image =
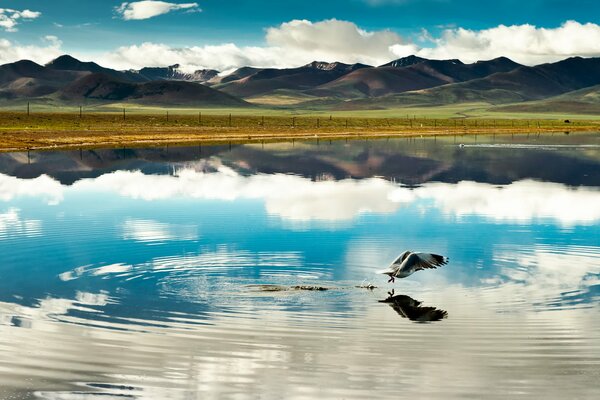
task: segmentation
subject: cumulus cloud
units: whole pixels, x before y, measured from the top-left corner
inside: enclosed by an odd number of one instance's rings
[[[454,27],[443,30],[440,35],[435,36],[429,32],[422,32],[418,41],[408,41],[391,30],[367,31],[351,22],[332,19],[318,22],[303,20],[294,20],[266,29],[265,46],[239,46],[234,43],[226,43],[218,45],[175,48],[163,43],[146,43],[121,47],[104,57],[106,63],[117,68],[138,68],[149,65],[162,66],[178,63],[189,70],[205,68],[217,69],[222,71],[244,66],[267,67],[295,67],[316,60],[322,61],[354,63],[359,62],[372,65],[380,65],[394,59],[414,54],[426,58],[441,59],[458,58],[467,63],[504,56],[524,64],[531,65],[556,61],[572,56],[600,56],[600,25],[589,23],[584,24],[574,21],[568,21],[558,27],[552,28],[537,27],[529,24],[508,26],[502,25],[488,29],[476,30]]]
[[[233,43],[217,45],[176,48],[160,43],[147,43],[121,47],[105,57],[107,63],[118,68],[142,67],[150,65],[165,66],[178,63],[189,70],[205,68],[217,69],[222,71],[243,66],[268,67],[294,67],[314,61],[339,61],[349,63],[360,62],[375,65],[387,62],[394,56],[391,46],[405,43],[399,35],[389,30],[365,31],[352,22],[331,19],[314,23],[307,20],[294,20],[266,30],[266,46],[239,46]]]
[[[267,30],[266,39],[269,45],[278,48],[282,48],[294,52],[297,57],[302,57],[306,60],[313,58],[331,61],[360,62],[377,64],[388,59],[390,46],[396,44],[403,43],[403,39],[396,33],[389,30],[373,31],[366,31],[351,22],[332,19],[315,23],[305,20],[295,20]]]
[[[575,21],[568,21],[555,28],[538,27],[529,24],[508,26],[502,25],[484,30],[473,30],[462,28],[445,29],[439,38],[432,38],[433,47],[419,49],[416,54],[420,56],[438,59],[458,58],[465,62],[470,62],[504,56],[527,65],[532,65],[560,60],[572,56],[600,56],[600,25],[592,23],[583,24]],[[407,56],[413,50],[397,46],[393,46],[392,50],[396,56]]]
[[[119,47],[113,51],[104,53],[73,54],[79,57],[96,60],[110,68],[125,69],[180,64],[183,71],[190,71],[206,68],[227,71],[244,66],[285,68],[303,65],[316,60],[329,62],[362,63],[373,65],[381,65],[394,59],[414,54],[425,58],[440,59],[458,58],[467,63],[504,56],[527,65],[556,61],[572,56],[600,56],[600,25],[592,23],[583,24],[575,21],[568,21],[557,27],[551,28],[538,27],[528,24],[507,26],[503,25],[481,30],[474,30],[457,27],[446,28],[438,36],[424,30],[415,40],[407,40],[391,30],[366,31],[350,21],[332,19],[323,21],[293,20],[265,30],[265,44],[261,46],[241,46],[235,43],[176,47],[163,43],[148,42]],[[25,58],[44,63],[68,51],[61,49],[61,41],[55,37],[46,37],[44,45],[23,46],[5,39],[0,39],[0,62],[10,62]],[[125,2],[118,8],[124,19],[136,19],[149,18],[159,11],[167,12],[197,4],[193,3],[178,4],[155,1]],[[146,8],[140,7],[149,3],[162,5]],[[200,10],[195,6],[186,10]]]
[[[143,20],[151,18],[178,10],[186,10],[189,12],[201,12],[198,3],[171,3],[162,1],[146,0],[142,1],[132,2],[125,2],[115,8],[116,12],[125,20]]]
[[[43,38],[41,45],[20,45],[16,42],[0,38],[0,64],[3,64],[17,61],[25,59],[34,61],[39,63],[44,64],[65,53],[61,48],[63,43],[55,36],[47,36]]]
[[[17,10],[4,8],[0,8],[0,27],[6,31],[10,32],[14,32],[18,31],[17,26],[22,20],[28,21],[39,18],[41,15],[41,13],[27,9],[21,11]]]
[[[294,61],[288,61],[284,50],[262,47],[239,47],[231,42],[227,44],[176,48],[163,44],[147,42],[142,44],[121,47],[110,53],[103,56],[104,64],[120,69],[139,68],[146,66],[167,66],[175,63],[181,65],[181,69],[185,71],[192,71],[206,68],[224,71],[246,65],[261,67],[282,67],[294,65]]]

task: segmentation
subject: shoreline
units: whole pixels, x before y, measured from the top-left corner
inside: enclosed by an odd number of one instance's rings
[[[31,116],[20,113],[0,113],[0,152],[10,152],[131,147],[156,147],[170,145],[211,145],[328,140],[353,140],[420,137],[444,137],[474,135],[521,135],[528,134],[586,132],[600,132],[600,122],[579,120],[571,122],[553,120],[489,119],[458,120],[454,119],[352,118],[336,118],[269,116],[240,116],[206,115],[199,121],[192,115],[172,115],[170,120],[152,115],[132,115],[120,121],[114,114],[101,114],[87,115],[83,118],[65,114],[36,114]]]
[[[283,142],[326,140],[336,141],[343,140],[387,139],[399,138],[473,136],[478,135],[516,135],[586,133],[599,132],[599,127],[578,127],[574,129],[507,129],[489,128],[453,130],[446,129],[397,131],[385,130],[337,131],[313,130],[297,132],[256,131],[252,132],[219,131],[187,132],[162,131],[141,133],[130,132],[50,131],[36,131],[0,132],[0,153],[13,152],[111,148],[123,148],[157,147],[169,145],[181,146],[202,145],[253,144]]]

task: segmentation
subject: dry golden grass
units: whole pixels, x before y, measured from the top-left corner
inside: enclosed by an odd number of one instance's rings
[[[171,144],[278,141],[284,140],[333,139],[379,137],[501,133],[516,133],[579,131],[600,131],[600,121],[574,121],[567,123],[558,120],[460,119],[436,119],[426,118],[418,119],[396,118],[355,118],[304,116],[300,117],[281,116],[215,115],[190,114],[180,115],[102,113],[90,114],[38,113],[29,115],[13,112],[0,112],[0,151],[10,151],[31,149],[78,148],[166,145]]]

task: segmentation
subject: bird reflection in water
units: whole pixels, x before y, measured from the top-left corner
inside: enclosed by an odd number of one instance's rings
[[[395,295],[394,289],[390,292],[388,292],[389,296],[387,299],[378,301],[381,303],[387,303],[402,317],[417,322],[430,322],[439,321],[448,317],[447,311],[433,307],[421,306],[422,302],[416,300],[406,295]]]

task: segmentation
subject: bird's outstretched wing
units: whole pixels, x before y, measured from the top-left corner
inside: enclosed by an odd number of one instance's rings
[[[408,251],[404,251],[392,264],[392,265],[396,264],[398,265],[402,263],[412,252],[407,250]]]
[[[435,269],[448,263],[448,258],[440,255],[427,253],[411,253],[406,259],[402,268],[402,269],[411,270]]]
[[[398,258],[390,264],[387,268],[383,270],[377,271],[377,273],[382,274],[388,274],[386,275],[395,274],[400,268],[402,263],[411,253],[411,251],[405,251],[401,254],[400,254]]]

